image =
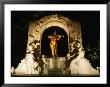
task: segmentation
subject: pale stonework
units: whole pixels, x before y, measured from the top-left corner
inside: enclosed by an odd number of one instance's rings
[[[81,26],[79,22],[70,20],[66,17],[60,15],[54,14],[56,15],[50,15],[40,19],[34,22],[30,23],[29,27],[28,36],[27,48],[26,52],[26,56],[22,61],[21,59],[21,63],[19,63],[17,68],[15,70],[13,67],[11,71],[13,75],[13,72],[18,75],[21,74],[34,74],[38,75],[42,72],[44,73],[42,74],[48,75],[48,70],[52,70],[51,69],[57,68],[62,71],[62,74],[65,74],[69,72],[70,71],[72,76],[73,74],[77,75],[79,74],[86,75],[92,75],[94,74],[99,75],[99,74],[98,70],[94,69],[88,61],[88,60],[84,58],[85,52],[80,49],[83,49],[82,43]],[[57,26],[63,29],[66,33],[68,37],[68,44],[69,52],[67,56],[65,57],[60,57],[56,60],[52,58],[47,58],[44,56],[41,57],[41,42],[42,36],[44,32],[47,28],[51,27],[53,26]],[[78,46],[77,46],[79,50],[78,51],[78,56],[74,59],[75,52],[73,55],[72,53],[75,49],[74,47],[75,41],[78,41]],[[69,60],[72,59],[70,62],[70,64],[66,71],[65,69],[66,65],[65,66],[65,61]],[[37,61],[34,60],[36,59],[33,55],[34,51],[37,47],[37,55],[38,53]],[[43,64],[43,66],[39,65],[42,64]]]

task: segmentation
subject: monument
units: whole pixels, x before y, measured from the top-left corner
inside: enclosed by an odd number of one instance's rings
[[[58,75],[63,76],[93,76],[91,75],[99,76],[100,74],[100,72],[96,69],[94,69],[86,58],[84,57],[85,53],[84,49],[82,45],[82,41],[81,28],[80,22],[70,20],[69,18],[56,14],[53,15],[45,16],[46,17],[39,19],[41,20],[36,20],[36,21],[29,24],[28,38],[26,54],[25,58],[22,61],[21,59],[21,63],[19,63],[17,68],[12,67],[11,74],[13,75],[11,76],[16,75],[32,75],[39,76],[41,75],[46,76],[50,76],[51,73],[53,77]],[[41,55],[41,41],[43,36],[42,36],[44,32],[47,28],[52,27],[52,26],[56,26],[60,27],[66,32],[68,40],[68,47],[69,51],[67,55],[63,57],[59,57],[57,54],[57,45],[56,41],[62,39],[60,38],[64,36],[63,35],[59,35],[55,32],[52,33],[54,34],[50,36],[46,36],[51,39],[50,45],[52,56],[52,58],[49,58],[45,55]],[[54,62],[54,57],[58,59]],[[37,55],[34,55],[35,54]]]
[[[61,35],[57,35],[56,31],[55,33],[54,31],[53,35],[47,37],[51,39],[50,45],[51,49],[52,56],[54,57],[58,57],[57,52],[57,42],[55,42],[61,38],[61,37],[65,37]]]

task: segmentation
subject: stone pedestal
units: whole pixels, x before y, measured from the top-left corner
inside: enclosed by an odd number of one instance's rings
[[[64,71],[65,65],[65,61],[69,60],[68,69],[70,69],[71,73],[71,75],[74,74],[76,75],[81,74],[90,74],[88,75],[95,74],[100,74],[96,71],[98,70],[93,69],[92,67],[84,57],[84,53],[83,52],[78,50],[79,51],[78,56],[74,57],[74,54],[77,54],[77,49],[74,48],[81,48],[83,49],[82,43],[81,26],[79,22],[73,21],[66,17],[60,15],[54,14],[56,15],[50,15],[40,19],[41,20],[36,20],[36,21],[29,24],[28,39],[26,52],[26,56],[22,61],[21,59],[21,63],[19,63],[17,68],[13,70],[13,67],[11,71],[12,73],[14,72],[19,75],[20,74],[26,75],[30,74],[34,74],[39,75],[39,74],[42,70],[44,74],[51,75],[51,74],[53,75],[66,73],[65,69]],[[52,26],[56,26],[62,28],[66,33],[68,37],[68,45],[69,53],[67,54],[71,55],[63,58],[58,58],[58,57],[47,59],[47,61],[45,61],[45,56],[44,59],[44,66],[43,64],[41,54],[41,44],[42,36],[44,32],[47,28],[52,27]],[[33,52],[33,54],[30,53]],[[36,59],[36,61],[33,60]],[[32,55],[35,54],[34,56]],[[39,61],[40,60],[42,61]]]

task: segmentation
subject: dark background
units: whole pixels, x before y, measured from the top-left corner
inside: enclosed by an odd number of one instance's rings
[[[27,38],[28,32],[28,27],[30,22],[35,21],[45,16],[53,14],[59,14],[63,16],[67,17],[72,20],[75,21],[80,21],[81,27],[82,36],[83,46],[85,50],[87,48],[85,47],[89,44],[92,50],[92,48],[94,48],[97,43],[97,40],[99,43],[100,39],[100,12],[98,11],[32,11],[34,12],[30,11],[31,12],[23,11],[12,11],[11,14],[11,65],[15,67],[16,68],[17,66],[25,56],[27,42],[28,36]]]

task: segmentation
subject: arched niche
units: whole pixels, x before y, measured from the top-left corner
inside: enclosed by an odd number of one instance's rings
[[[35,43],[36,44],[36,48],[34,48],[38,50],[36,52],[40,54],[41,54],[41,43],[42,35],[45,31],[47,29],[53,26],[59,27],[63,29],[67,34],[68,38],[68,43],[69,51],[71,47],[70,45],[76,40],[80,42],[80,43],[82,47],[82,38],[81,31],[81,27],[79,22],[73,21],[66,17],[60,15],[54,14],[56,15],[51,15],[41,18],[41,19],[34,22],[30,23],[29,27],[28,36],[27,49],[29,48],[31,43]],[[33,47],[32,51],[34,49]]]
[[[69,48],[68,43],[68,36],[65,30],[61,28],[56,26],[53,26],[48,28],[43,32],[41,40],[41,55],[46,55],[46,56],[51,58],[52,56],[51,52],[50,43],[51,42],[50,38],[47,37],[53,35],[53,32],[56,32],[58,36],[59,35],[60,35],[64,36],[62,37],[57,41],[56,40],[57,44],[57,51],[58,57],[65,57],[68,53],[69,49],[68,46]]]

